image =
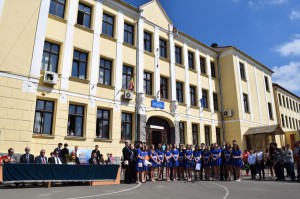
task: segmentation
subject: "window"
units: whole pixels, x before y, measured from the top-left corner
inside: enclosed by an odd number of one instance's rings
[[[269,81],[267,76],[264,76],[265,82],[266,91],[270,92]]]
[[[206,145],[210,145],[211,144],[210,137],[210,127],[209,126],[205,126],[205,143]]]
[[[196,92],[196,87],[192,86],[190,86],[190,100],[191,106],[196,106],[197,105]]]
[[[208,98],[207,91],[206,90],[202,90],[202,97],[201,104],[202,102],[202,107],[208,109]]]
[[[298,130],[298,121],[299,120],[295,119],[295,129]]]
[[[132,90],[134,89],[133,78],[133,69],[132,67],[124,66],[123,67],[122,82],[122,88],[129,89],[127,90]]]
[[[196,124],[192,124],[192,133],[193,145],[198,145],[198,125]]]
[[[165,58],[167,58],[167,42],[165,40],[161,39],[159,41],[160,53],[160,57]]]
[[[134,30],[133,26],[126,23],[124,25],[124,42],[129,44],[132,45],[133,45],[134,41]]]
[[[284,116],[285,115],[281,114],[281,121],[282,119],[281,123],[282,121],[282,126],[285,127],[286,126],[285,123]]]
[[[273,114],[272,105],[273,104],[269,103],[268,104],[269,118],[272,119],[273,119]]]
[[[216,74],[215,65],[212,61],[211,63],[211,77],[216,78]]]
[[[83,106],[75,105],[71,105],[70,103],[69,107],[68,124],[68,135],[71,136],[76,136],[83,137],[84,119],[84,108]]]
[[[285,97],[283,95],[282,98],[283,106],[286,107],[285,101]]]
[[[183,92],[184,94],[183,89],[183,83],[177,82],[176,82],[176,91],[177,101],[181,103],[183,103],[184,99],[183,101]]]
[[[289,117],[289,128],[292,128],[292,124],[291,117]]]
[[[150,52],[152,52],[152,37],[150,33],[144,32],[144,50]]]
[[[111,37],[113,37],[114,33],[114,17],[111,16],[104,13],[103,15],[102,24],[102,33]]]
[[[216,127],[216,140],[219,146],[221,146],[221,133],[220,128]]]
[[[176,64],[182,64],[182,55],[181,48],[177,46],[175,46],[175,60]]]
[[[279,105],[282,106],[282,104],[281,95],[279,93],[278,96]]]
[[[242,63],[238,64],[240,65],[240,73],[241,79],[246,80],[245,69],[244,64]]]
[[[213,99],[214,111],[218,111],[218,95],[215,93],[213,93]]]
[[[86,79],[87,63],[88,56],[87,53],[79,52],[81,51],[74,50],[73,60],[72,69],[72,76],[81,79]]]
[[[243,94],[243,98],[244,108],[244,112],[250,112],[248,102],[248,95],[247,94]]]
[[[288,118],[289,117],[285,116],[285,121],[287,129],[289,127]]]
[[[168,79],[163,77],[160,77],[160,92],[161,98],[169,99],[168,98]]]
[[[104,59],[101,58],[100,60],[100,64],[99,79],[99,83],[102,84],[107,85],[111,85],[111,81],[112,67],[112,62],[108,60]]]
[[[286,98],[286,103],[288,110],[289,108],[289,101],[287,97]]]
[[[46,41],[45,40],[43,53],[42,64],[41,69],[47,71],[49,71],[57,73],[58,66],[59,54],[60,50],[60,46]]]
[[[121,129],[122,127],[121,132],[121,139],[124,140],[132,140],[132,114],[128,113],[122,113],[122,120]]]
[[[206,69],[205,58],[204,57],[200,57],[200,70],[202,74],[206,74]]]
[[[291,101],[290,99],[291,108],[294,112],[295,110],[295,106],[294,101]]]
[[[295,104],[295,110],[296,108],[295,112],[298,112],[298,105],[296,101]]]
[[[179,122],[179,128],[180,142],[181,144],[185,144],[185,123],[183,122]]]
[[[61,18],[64,18],[65,4],[65,0],[51,0],[49,12],[51,14],[57,16]]]
[[[77,20],[77,24],[79,24],[85,27],[90,28],[91,20],[91,7],[88,6],[83,4],[79,3],[78,13]]]
[[[295,129],[295,121],[293,117],[292,120],[293,129]]]
[[[149,95],[152,95],[152,74],[147,72],[144,72],[144,92]]]
[[[188,52],[188,65],[190,69],[194,69],[194,54],[192,52]]]
[[[33,133],[47,134],[51,134],[52,132],[53,114],[54,106],[54,102],[49,101],[41,100],[38,99],[36,103],[35,117],[34,122],[34,126]]]
[[[108,139],[109,139],[110,125],[110,111],[108,110],[101,109],[97,109],[97,118],[96,134],[97,138]]]

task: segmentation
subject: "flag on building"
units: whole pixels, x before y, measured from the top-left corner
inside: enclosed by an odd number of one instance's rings
[[[134,90],[134,77],[133,75],[129,82],[129,90]]]

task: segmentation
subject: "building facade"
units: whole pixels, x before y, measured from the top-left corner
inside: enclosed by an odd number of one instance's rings
[[[300,98],[296,95],[279,85],[274,83],[273,85],[275,103],[276,107],[277,118],[278,122],[285,133],[285,135],[283,138],[283,142],[286,144],[290,144],[291,148],[294,148],[295,141],[299,140],[300,138],[300,130]]]
[[[248,146],[244,134],[249,128],[277,124],[272,87],[271,70],[235,47],[219,47],[215,45],[210,47],[176,29],[158,1],[154,0],[138,8],[119,0],[23,0],[5,0],[0,13],[0,38],[2,38],[0,52],[0,131],[0,152],[4,152],[12,146],[19,154],[26,146],[30,146],[36,155],[43,147],[49,152],[53,150],[59,142],[68,143],[70,147],[91,148],[98,143],[103,154],[112,153],[119,156],[125,140],[141,141],[155,144],[163,142],[199,144],[203,142],[207,144],[236,139],[243,149]]]

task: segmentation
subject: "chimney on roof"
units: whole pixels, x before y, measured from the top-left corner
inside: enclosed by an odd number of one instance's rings
[[[217,48],[218,46],[218,44],[216,43],[212,43],[211,46],[213,48]]]

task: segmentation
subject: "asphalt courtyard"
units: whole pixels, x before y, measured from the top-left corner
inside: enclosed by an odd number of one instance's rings
[[[260,198],[269,199],[288,199],[299,198],[300,194],[300,183],[281,182],[271,181],[253,181],[246,177],[242,181],[238,182],[233,181],[229,182],[214,181],[206,182],[202,181],[186,182],[182,181],[172,182],[148,182],[144,184],[126,184],[107,186],[90,187],[85,185],[79,184],[69,185],[67,186],[58,184],[51,188],[50,189],[38,186],[26,185],[26,187],[17,188],[13,185],[0,187],[0,199],[16,199],[20,198],[25,199],[95,199],[99,198],[108,199],[120,198],[125,199],[135,199],[139,198],[146,199],[167,199],[171,198],[178,199],[180,198],[185,199],[252,199]]]

